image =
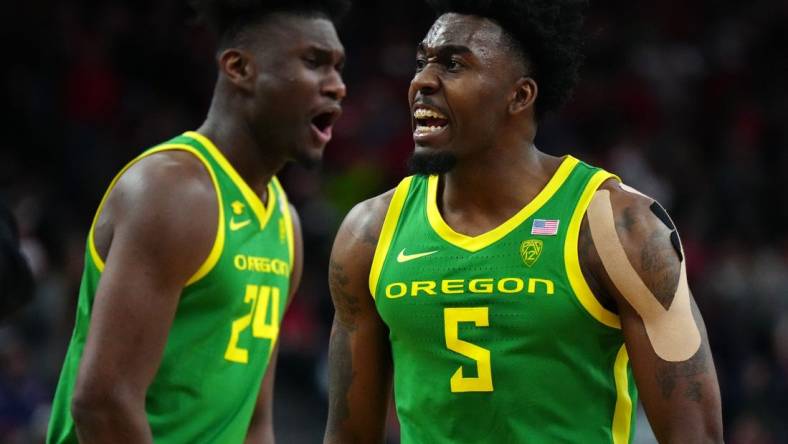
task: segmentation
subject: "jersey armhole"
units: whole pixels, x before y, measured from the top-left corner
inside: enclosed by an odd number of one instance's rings
[[[369,276],[369,285],[370,293],[375,300],[376,294],[376,290],[381,272],[393,238],[413,177],[409,176],[402,180],[395,190],[385,216],[378,241],[375,250]]]
[[[582,308],[599,322],[611,328],[620,329],[621,325],[619,316],[604,307],[593,293],[582,272],[579,261],[578,246],[579,230],[584,216],[594,194],[602,183],[611,178],[621,181],[619,177],[601,169],[593,175],[587,184],[574,211],[570,221],[564,246],[564,258],[566,271],[570,285]]]
[[[88,246],[93,264],[100,272],[104,272],[105,262],[98,252],[95,242],[95,227],[107,198],[118,181],[127,170],[141,160],[149,156],[160,152],[174,150],[187,151],[196,157],[204,166],[208,172],[216,193],[218,208],[218,218],[217,231],[212,249],[202,264],[187,282],[186,286],[192,285],[210,272],[218,261],[224,246],[224,212],[222,196],[215,173],[207,159],[193,147],[183,144],[165,144],[149,150],[141,154],[126,165],[113,179],[103,196],[92,221],[88,236]]]
[[[289,202],[285,192],[281,184],[274,175],[272,178],[276,192],[276,198],[278,199],[284,222],[289,256],[289,272],[292,276],[293,268],[295,263],[294,240],[294,230]]]

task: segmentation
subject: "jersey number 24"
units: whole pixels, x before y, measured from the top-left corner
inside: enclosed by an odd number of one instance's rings
[[[253,338],[271,340],[270,350],[272,350],[279,331],[279,321],[280,289],[276,287],[247,285],[244,300],[245,304],[250,304],[250,313],[233,321],[231,328],[231,336],[225,352],[224,358],[228,361],[244,364],[248,364],[248,350],[239,346],[238,344],[241,333],[251,325]]]

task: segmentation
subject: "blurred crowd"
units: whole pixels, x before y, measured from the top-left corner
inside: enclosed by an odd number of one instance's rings
[[[681,233],[688,259],[690,285],[705,318],[721,387],[726,440],[735,443],[788,443],[788,151],[788,32],[788,2],[780,0],[607,1],[593,1],[588,18],[588,58],[572,103],[540,126],[536,145],[550,154],[570,154],[619,174],[629,184],[660,200],[672,215]],[[215,76],[213,39],[195,21],[185,1],[30,0],[7,3],[1,43],[6,60],[0,89],[5,109],[0,157],[0,199],[12,208],[20,224],[23,248],[38,282],[34,303],[0,329],[0,443],[42,443],[53,392],[71,332],[88,228],[104,189],[120,167],[143,149],[199,125],[206,114]],[[355,203],[393,187],[403,175],[412,146],[406,91],[414,70],[415,47],[434,17],[421,1],[359,0],[339,31],[349,55],[345,76],[349,94],[322,167],[315,171],[289,166],[280,177],[302,217],[306,249],[304,282],[283,324],[277,391],[276,430],[282,442],[319,442],[325,418],[325,355],[333,312],[326,282],[327,259],[336,228]]]

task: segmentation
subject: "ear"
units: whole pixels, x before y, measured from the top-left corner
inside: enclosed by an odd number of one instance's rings
[[[221,73],[233,84],[237,87],[246,92],[251,92],[254,87],[254,81],[256,74],[256,66],[250,53],[242,49],[234,48],[230,48],[221,52],[218,59],[219,68]]]
[[[510,114],[517,114],[529,109],[533,109],[538,93],[538,87],[535,81],[529,77],[521,77],[517,82],[510,101],[509,104],[509,110]]]

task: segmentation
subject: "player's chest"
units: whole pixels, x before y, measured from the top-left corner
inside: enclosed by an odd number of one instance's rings
[[[521,239],[517,236],[513,236],[475,254],[449,247],[445,243],[425,241],[406,248],[403,242],[396,242],[389,254],[382,270],[376,293],[376,305],[381,317],[392,331],[416,339],[421,336],[439,334],[454,323],[472,322],[481,325],[496,325],[496,333],[520,335],[530,332],[570,325],[577,314],[574,298],[566,274],[560,243],[531,238]]]

